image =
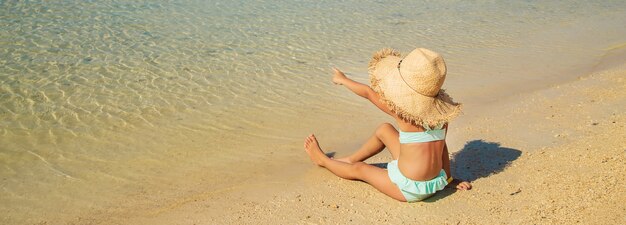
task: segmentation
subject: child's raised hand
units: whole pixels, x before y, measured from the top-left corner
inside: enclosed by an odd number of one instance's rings
[[[332,82],[339,85],[342,85],[344,80],[347,79],[347,78],[343,72],[338,69],[334,67],[333,66],[334,74],[332,78]]]

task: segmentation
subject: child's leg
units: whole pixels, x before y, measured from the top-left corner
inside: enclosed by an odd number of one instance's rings
[[[336,175],[345,179],[356,180],[361,180],[366,182],[385,194],[399,201],[406,201],[399,189],[389,178],[386,170],[361,162],[357,162],[353,164],[334,160],[327,157],[320,148],[315,136],[311,135],[305,141],[304,147],[313,162],[320,166],[324,167]]]
[[[373,135],[355,152],[349,156],[337,159],[339,161],[350,163],[355,162],[361,162],[382,151],[386,146],[391,154],[393,159],[397,159],[399,154],[400,149],[399,136],[398,132],[392,125],[388,123],[384,123],[378,127]]]

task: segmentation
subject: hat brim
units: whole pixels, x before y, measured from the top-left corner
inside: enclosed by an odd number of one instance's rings
[[[433,126],[444,123],[447,123],[461,113],[461,104],[454,102],[452,98],[446,93],[444,89],[440,89],[437,95],[433,97],[420,94],[409,87],[401,77],[397,66],[401,59],[399,54],[390,54],[380,51],[372,58],[369,67],[369,74],[372,89],[381,97],[381,101],[387,105],[394,113],[402,119],[415,125],[422,126],[424,125]]]

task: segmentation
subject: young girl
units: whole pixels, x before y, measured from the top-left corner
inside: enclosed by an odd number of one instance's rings
[[[365,181],[383,193],[397,200],[411,202],[420,201],[429,197],[449,184],[453,179],[450,173],[450,164],[448,150],[445,140],[449,121],[460,113],[460,104],[454,102],[441,88],[446,76],[446,67],[442,57],[429,49],[417,48],[403,58],[394,49],[383,49],[374,54],[368,68],[372,87],[356,82],[346,77],[342,72],[335,68],[332,80],[335,84],[343,85],[356,94],[370,101],[381,110],[395,119],[399,127],[399,131],[389,123],[381,124],[361,148],[348,157],[334,159],[327,157],[321,149],[315,136],[311,134],[304,142],[304,147],[313,162],[319,166],[324,167],[336,175],[345,179]],[[387,170],[362,162],[380,152],[387,147],[394,160],[388,163]],[[457,182],[456,188],[460,190],[469,190],[472,186],[467,182]]]

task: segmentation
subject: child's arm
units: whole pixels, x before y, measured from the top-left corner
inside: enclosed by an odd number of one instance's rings
[[[446,173],[448,177],[451,177],[450,164],[449,155],[448,151],[447,144],[444,144],[444,147],[442,155],[443,168]],[[456,189],[461,190],[470,190],[472,187],[470,183],[466,181],[459,180],[455,178],[455,179],[448,184],[451,185],[455,185],[456,183]]]
[[[442,160],[443,168],[447,176],[447,177],[451,177],[450,162],[449,158],[449,154],[447,144],[446,142],[444,145],[442,156]]]
[[[375,92],[368,86],[364,84],[355,81],[345,76],[345,74],[336,68],[332,68],[334,69],[334,75],[332,81],[336,84],[342,85],[346,87],[354,93],[362,97],[367,99],[384,112],[392,116],[393,117],[397,116],[380,100],[380,96]]]
[[[444,144],[443,147],[442,161],[443,163],[443,170],[445,170],[448,177],[452,177],[452,173],[450,170],[450,156],[448,153],[448,144]],[[469,182],[460,180],[459,179],[455,179],[447,185],[453,184],[452,185],[456,184],[456,189],[463,190],[467,190],[472,189],[472,185]]]
[[[442,154],[442,165],[447,177],[452,177],[451,174],[450,163],[449,154],[448,150],[447,143],[444,143],[444,146]],[[460,190],[468,190],[472,188],[471,184],[469,182],[456,179],[455,179],[448,185],[452,184],[452,185],[456,184],[456,188]],[[446,136],[448,129],[448,125],[446,125]]]

